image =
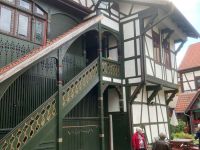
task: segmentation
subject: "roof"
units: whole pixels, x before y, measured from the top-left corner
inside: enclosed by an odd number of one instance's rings
[[[173,21],[182,31],[184,33],[189,37],[195,38],[199,38],[200,36],[200,34],[198,32],[185,17],[179,10],[175,7],[176,8],[170,16]]]
[[[174,8],[172,12],[169,16],[174,23],[178,26],[187,37],[198,38],[200,37],[200,35],[197,31],[186,18],[176,7],[173,3],[168,0],[133,0],[118,0],[120,1],[131,2],[136,3],[143,4],[151,6],[155,6],[155,5],[159,6],[165,10],[166,11],[166,15],[172,8],[173,5],[173,9]]]
[[[176,113],[183,113],[187,111],[189,106],[191,106],[191,105],[195,99],[197,97],[195,96],[199,94],[199,91],[195,91],[195,92],[186,93],[182,93],[178,94],[178,101],[175,109]]]
[[[103,16],[101,15],[99,16],[97,16],[90,19],[81,23],[68,31],[62,35],[51,41],[52,42],[47,43],[47,45],[34,49],[27,54],[5,66],[2,68],[0,68],[0,83],[1,83],[15,74],[18,73],[23,70],[26,70],[36,63],[41,60],[49,54],[53,52],[58,48],[67,42],[74,38],[75,38],[88,29],[102,20]]]
[[[200,42],[190,45],[180,65],[178,70],[181,71],[194,68],[199,67],[200,67],[200,58],[199,60],[200,52]]]

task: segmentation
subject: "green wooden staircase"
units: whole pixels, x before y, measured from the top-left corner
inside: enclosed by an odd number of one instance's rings
[[[58,99],[58,92],[51,96],[48,100],[39,107],[17,126],[8,134],[0,141],[0,149],[3,150],[31,149],[56,149],[55,145],[56,143],[56,119],[57,115],[56,110],[56,103]],[[63,95],[62,98],[62,118],[79,102],[80,102],[83,97],[97,84],[99,80],[98,69],[98,59],[96,59],[88,66],[63,87],[62,90]]]
[[[23,150],[32,149],[39,150],[44,149],[51,150],[56,149],[58,128],[58,121],[61,117],[62,120],[86,95],[99,81],[101,75],[114,78],[116,79],[120,79],[120,64],[116,62],[100,58],[97,58],[89,65],[71,80],[60,88],[60,84],[58,91],[55,93],[26,118],[5,136],[0,140],[0,150],[18,150],[25,149]],[[0,101],[3,94],[8,88],[12,82],[16,80],[19,76],[39,62],[48,57],[53,57],[57,56],[57,52],[63,49],[66,54],[67,48],[81,35],[91,30],[97,29],[98,24],[101,20],[103,16],[97,16],[82,23],[78,25],[74,28],[70,30],[46,45],[37,49],[31,51],[27,54],[15,61],[0,69]],[[58,109],[57,105],[59,103],[59,109]]]

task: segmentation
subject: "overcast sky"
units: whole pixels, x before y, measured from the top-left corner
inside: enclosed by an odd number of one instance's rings
[[[176,6],[183,14],[196,29],[200,34],[200,0],[170,0],[173,1]],[[177,57],[177,61],[178,67],[181,62],[189,45],[194,44],[192,43],[200,42],[200,39],[196,39],[188,38],[188,40],[187,42],[178,54]]]

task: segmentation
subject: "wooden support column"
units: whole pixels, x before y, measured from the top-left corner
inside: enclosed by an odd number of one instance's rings
[[[99,28],[98,26],[99,30],[98,40],[99,48],[98,46],[99,62],[99,79],[98,96],[98,105],[99,109],[100,123],[100,131],[99,135],[100,141],[100,148],[101,150],[105,150],[105,142],[104,125],[104,108],[103,95],[103,91],[102,87],[103,89],[102,78],[102,65],[101,67],[102,61],[102,31],[100,22],[99,24]]]
[[[61,118],[62,114],[62,95],[63,79],[63,67],[62,58],[63,58],[62,54],[62,50],[60,49],[58,49],[57,57],[58,55],[57,62],[57,81],[58,91],[58,95],[56,103],[57,119],[57,150],[62,150],[63,139],[62,132],[62,116]]]

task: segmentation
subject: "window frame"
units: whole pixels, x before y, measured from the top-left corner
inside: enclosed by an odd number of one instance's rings
[[[30,33],[31,29],[31,16],[27,14],[17,11],[16,16],[16,21],[14,22],[16,22],[15,26],[16,24],[15,28],[15,32],[16,36],[21,38],[30,40],[31,31]],[[19,16],[21,15],[27,17],[28,19],[27,34],[27,36],[20,35],[18,32],[19,28]]]
[[[198,87],[198,82],[196,81],[200,80],[200,76],[196,76],[195,79],[195,87],[197,91],[200,87],[200,82],[199,85]]]
[[[11,11],[11,21],[10,28],[10,32],[0,29],[0,33],[1,32],[8,34],[13,34],[14,32],[14,27],[15,29],[14,25],[14,21],[15,23],[14,18],[14,10],[11,8],[5,5],[2,5],[0,2],[0,16],[1,14],[1,9],[4,8],[5,8]]]
[[[164,56],[164,60],[163,63],[167,68],[171,69],[172,68],[171,61],[171,56],[170,43],[169,41],[165,41],[165,43],[163,43]],[[168,55],[168,59],[167,57]]]
[[[43,37],[41,42],[42,44],[46,37],[45,34],[46,30],[45,32],[46,21],[43,20],[38,18],[35,18],[34,22],[33,26],[34,24],[33,34],[32,32],[33,36],[32,38],[34,38],[32,40],[36,43],[40,43],[36,41],[36,23],[37,21],[43,23],[42,37]]]
[[[43,45],[46,43],[46,39],[47,29],[48,23],[47,25],[48,17],[47,12],[43,10],[40,6],[35,3],[35,2],[27,0],[30,4],[30,10],[24,8],[19,6],[19,4],[20,0],[13,0],[13,2],[8,2],[10,1],[2,0],[4,1],[0,1],[0,7],[5,7],[12,11],[12,17],[11,21],[12,26],[11,27],[11,32],[5,32],[2,30],[0,30],[0,33],[3,34],[24,40],[37,44]],[[43,36],[44,36],[43,41],[40,42],[42,43],[35,43],[35,41],[33,37],[34,31],[35,33],[34,24],[35,20],[40,20],[44,21]],[[18,35],[18,30],[19,18],[19,14],[21,14],[24,16],[28,16],[28,32],[27,30],[28,35],[26,37]],[[35,12],[34,9],[35,11],[37,7],[42,11],[44,12],[44,15],[41,15]]]
[[[30,12],[32,11],[33,4],[34,3],[30,2],[27,0],[16,0],[17,5],[19,8],[27,11]],[[21,5],[20,6],[20,1],[28,1],[28,3],[30,4],[30,8],[28,9],[24,7]]]
[[[162,60],[161,59],[161,44],[160,33],[155,32],[157,31],[152,30],[152,35],[153,49],[153,57],[156,63],[161,64]]]

